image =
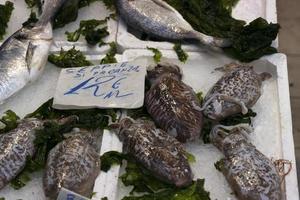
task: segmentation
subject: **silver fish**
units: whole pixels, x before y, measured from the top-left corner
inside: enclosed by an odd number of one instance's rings
[[[56,12],[66,0],[46,0],[44,4],[44,9],[39,21],[34,25],[21,28],[6,40],[0,47],[0,103],[19,91],[30,82],[36,80],[42,72],[47,60],[49,50],[52,43],[52,28],[50,21]]]
[[[180,141],[183,142],[196,140],[200,135],[203,124],[203,116],[201,111],[199,111],[201,106],[192,88],[181,81],[182,74],[181,73],[179,67],[173,64],[164,63],[160,63],[153,70],[149,70],[147,74],[147,78],[151,83],[151,87],[145,96],[145,105],[149,114],[152,116],[157,125]]]
[[[94,133],[81,133],[74,136],[68,138],[55,146],[50,152],[48,156],[46,168],[43,178],[43,183],[45,195],[51,199],[56,199],[62,187],[89,198],[93,191],[93,186],[96,179],[100,172],[100,154],[96,151],[97,147],[93,145],[95,145],[100,137]]]
[[[204,114],[211,119],[216,120],[221,120],[225,118],[242,112],[244,114],[248,113],[248,108],[251,108],[258,100],[261,95],[262,82],[272,76],[268,73],[264,72],[264,73],[259,74],[255,72],[252,66],[245,66],[239,65],[233,64],[235,65],[229,65],[224,68],[226,74],[220,78],[214,86],[210,90],[206,95],[204,100],[204,104],[202,108]]]
[[[247,141],[247,136],[244,136],[250,132],[242,127],[236,127],[228,130],[224,127],[218,125],[213,128],[210,136],[212,142],[225,156],[222,163],[221,170],[235,193],[240,200],[281,200],[281,196],[280,177],[277,170],[271,160],[269,159],[259,151],[258,151],[254,145]]]
[[[230,45],[230,41],[225,39],[221,39],[206,35],[202,33],[195,31],[188,22],[184,20],[181,14],[163,0],[117,0],[117,9],[123,19],[132,27],[143,31],[148,34],[164,39],[171,40],[196,39],[206,45],[214,47],[224,47]]]
[[[5,186],[21,172],[25,166],[27,157],[32,157],[35,152],[34,142],[35,138],[35,129],[41,128],[43,124],[40,120],[31,118],[33,119],[24,119],[19,123],[17,128],[7,133],[0,135],[0,190]]]
[[[119,137],[123,144],[124,151],[130,154],[140,163],[146,168],[152,172],[154,176],[161,180],[179,187],[183,187],[191,184],[193,176],[188,161],[186,157],[184,148],[182,144],[162,130],[155,127],[154,122],[143,120],[134,120],[129,118],[125,118],[120,121]]]

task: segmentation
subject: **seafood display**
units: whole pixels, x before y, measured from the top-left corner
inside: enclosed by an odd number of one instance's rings
[[[66,0],[46,0],[43,8],[43,12],[38,22],[22,28],[9,37],[0,47],[0,103],[2,102],[19,91],[29,83],[37,79],[42,72],[47,60],[50,47],[52,43],[52,31],[51,20],[57,11]]]
[[[237,65],[233,64],[226,67],[224,69],[226,72],[210,90],[206,95],[204,100],[204,104],[202,109],[204,114],[209,118],[215,120],[221,120],[226,118],[235,114],[241,113],[245,114],[248,112],[248,108],[251,108],[258,100],[261,95],[262,82],[272,76],[268,73],[263,73],[259,74],[254,71],[253,66],[249,66]]]
[[[0,199],[51,199],[78,198],[123,200],[132,199],[194,199],[283,200],[294,195],[290,185],[296,182],[285,177],[292,171],[294,159],[284,146],[293,142],[286,133],[289,119],[283,118],[290,112],[282,102],[285,80],[276,77],[286,69],[279,69],[274,60],[267,57],[249,64],[228,64],[222,68],[214,69],[240,56],[249,62],[261,56],[256,50],[269,54],[277,50],[272,47],[268,48],[277,29],[262,19],[247,24],[231,17],[232,6],[227,2],[164,0],[131,0],[99,1],[63,0],[23,1],[22,6],[27,4],[30,17],[21,28],[5,40],[0,47],[0,111],[7,110],[0,118]],[[116,37],[128,39],[119,29],[121,25],[131,38],[137,33],[142,38],[131,41],[143,41],[144,49],[125,49]],[[66,86],[79,101],[80,106],[72,107],[73,99],[65,100],[66,93],[62,86]],[[210,51],[206,48],[199,52],[188,52],[190,47],[200,42],[205,46],[220,52]],[[136,94],[140,103],[144,101],[144,106],[120,107],[123,101],[137,101]],[[63,107],[54,107],[58,96],[52,94],[62,90]],[[48,60],[47,72],[33,88],[26,86],[40,77]],[[128,72],[139,72],[138,79],[131,78]],[[106,37],[115,32],[113,42],[109,43]],[[10,98],[23,89],[20,99]],[[46,95],[49,100],[42,105],[36,99],[43,100]],[[39,19],[34,19],[35,12],[41,8]],[[16,31],[7,24],[7,32]],[[169,44],[174,45],[172,52],[167,50]],[[53,28],[57,30],[53,44]],[[65,43],[74,48],[63,49]],[[99,99],[106,102],[98,107]],[[88,8],[94,1],[97,7]],[[33,103],[25,109],[32,97]],[[241,49],[244,54],[240,54],[235,48]],[[96,99],[92,106],[90,98]],[[139,89],[130,89],[133,84]],[[222,54],[232,55],[232,59]],[[221,76],[216,70],[224,72]],[[79,87],[83,93],[76,92]],[[257,41],[264,43],[260,47]],[[251,41],[260,37],[264,39]],[[98,95],[107,92],[106,96]],[[288,163],[291,169],[285,168]],[[264,37],[266,31],[269,35]]]
[[[88,133],[79,133],[74,136],[68,138],[54,147],[50,152],[48,156],[46,168],[43,179],[44,190],[46,196],[52,199],[56,199],[62,187],[68,189],[77,193],[84,196],[88,197],[92,194],[93,190],[94,183],[96,178],[100,172],[100,156],[96,149],[98,149],[97,142],[95,143],[99,138],[96,134]]]
[[[249,130],[245,129],[241,126],[233,128],[227,131],[226,127],[216,125],[213,129],[210,136],[213,143],[224,155],[225,157],[222,161],[222,165],[221,169],[228,182],[237,196],[241,200],[281,200],[281,181],[277,170],[273,162],[259,151],[258,151],[254,145],[249,142],[245,134],[247,134]]]
[[[35,147],[34,143],[35,135],[35,130],[44,126],[41,120],[31,118],[33,119],[25,119],[21,121],[16,129],[14,129],[7,133],[0,135],[0,190],[5,186],[20,173],[25,166],[28,157],[32,157],[35,152]]]
[[[203,117],[199,107],[201,107],[195,93],[192,88],[181,81],[182,75],[178,66],[167,63],[160,63],[152,70],[148,71],[147,78],[151,84],[151,88],[147,92],[145,98],[145,105],[149,113],[153,118],[156,124],[171,135],[175,137],[181,142],[192,141],[199,138],[203,124]]]
[[[213,47],[225,47],[230,45],[231,43],[229,40],[212,37],[199,32],[195,31],[187,21],[185,21],[181,14],[163,0],[117,0],[117,7],[118,11],[123,19],[125,19],[128,24],[136,29],[141,30],[148,34],[164,39],[172,40],[195,39],[206,45]]]
[[[154,123],[150,121],[138,120],[136,121],[129,118],[125,118],[121,120],[118,134],[123,144],[124,151],[134,156],[136,160],[149,170],[159,179],[179,187],[183,187],[191,184],[193,176],[182,144],[162,130],[155,127]]]

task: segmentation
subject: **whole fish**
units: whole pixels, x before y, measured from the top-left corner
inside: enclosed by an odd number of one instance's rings
[[[47,60],[50,47],[52,43],[52,27],[50,22],[52,18],[57,11],[66,0],[45,0],[43,12],[39,20],[36,24],[24,27],[17,31],[4,42],[0,47],[0,103],[19,91],[30,82],[36,80],[42,72]]]
[[[51,199],[56,199],[62,187],[87,197],[90,197],[92,193],[95,180],[100,172],[100,155],[97,151],[98,146],[95,146],[100,137],[95,133],[80,133],[68,138],[55,146],[50,152],[47,159],[47,163],[45,172],[43,178],[43,183],[45,195]]]
[[[248,142],[245,133],[247,133],[243,127],[236,127],[230,130],[218,125],[213,128],[213,129],[210,135],[212,143],[223,153],[225,157],[222,161],[221,170],[234,192],[240,200],[281,200],[281,196],[280,177],[277,170],[271,160],[257,150],[255,146]]]
[[[36,150],[34,145],[35,135],[35,130],[42,127],[43,125],[42,121],[33,118],[31,119],[24,119],[18,124],[17,128],[12,130],[7,133],[0,135],[0,190],[5,186],[21,172],[25,166],[27,157],[32,157]]]
[[[210,90],[206,95],[204,100],[204,104],[202,109],[204,114],[211,119],[218,121],[230,116],[240,113],[246,114],[248,112],[248,108],[251,108],[258,100],[261,95],[262,82],[272,76],[268,73],[264,72],[264,73],[259,74],[254,71],[253,66],[247,66],[239,65],[233,64],[235,65],[229,65],[224,68],[226,74],[220,78],[214,86]]]
[[[119,136],[120,139],[123,143],[123,147],[125,152],[131,155],[146,168],[152,172],[154,176],[163,181],[177,186],[178,187],[183,187],[191,184],[193,176],[182,144],[162,130],[155,127],[154,123],[150,121],[140,120],[135,121],[135,120],[129,118],[125,118],[120,121]]]
[[[117,9],[123,19],[132,27],[136,29],[141,30],[150,35],[160,38],[170,40],[196,39],[206,45],[214,47],[224,47],[230,45],[230,41],[225,39],[221,39],[206,35],[202,33],[195,31],[189,23],[185,21],[181,14],[163,0],[117,0]]]
[[[145,105],[149,114],[151,115],[157,125],[167,132],[175,137],[181,142],[192,141],[199,138],[203,124],[203,119],[202,112],[200,111],[200,104],[195,93],[192,88],[181,81],[182,74],[181,73],[179,67],[173,64],[163,63],[159,63],[153,70],[149,70],[147,74],[147,79],[151,82],[151,87],[145,96]]]

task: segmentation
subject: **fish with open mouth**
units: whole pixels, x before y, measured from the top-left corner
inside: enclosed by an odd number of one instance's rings
[[[203,125],[203,116],[200,110],[201,106],[196,94],[191,87],[182,82],[182,74],[179,67],[173,64],[167,63],[159,63],[155,68],[147,71],[147,80],[149,80],[151,85],[150,89],[146,92],[145,99],[145,105],[149,114],[150,114],[158,126],[181,142],[193,141],[200,137],[200,135]]]
[[[186,155],[183,145],[174,138],[168,135],[165,131],[158,129],[152,121],[140,119],[136,120],[129,118],[125,118],[120,121],[118,135],[123,144],[124,152],[131,155],[146,168],[152,172],[154,176],[163,181],[177,186],[178,187],[185,187],[192,183],[193,176]]]
[[[6,40],[0,47],[0,103],[3,103],[5,100],[19,91],[30,82],[36,80],[42,72],[47,60],[50,47],[52,43],[52,26],[50,22],[57,11],[66,0],[46,0],[43,6],[43,12],[38,22],[22,28],[17,31]]]
[[[84,132],[80,132],[73,136],[71,136],[55,146],[50,152],[47,159],[46,169],[43,178],[43,183],[45,195],[51,199],[56,199],[61,189],[64,188],[89,198],[92,194],[95,181],[100,172],[100,154],[96,151],[98,151],[99,145],[101,139],[101,135],[97,133]]]
[[[168,40],[174,40],[195,39],[206,45],[213,47],[225,47],[230,45],[232,43],[227,39],[222,39],[209,36],[199,32],[195,31],[192,27],[181,15],[181,14],[163,0],[117,0],[117,9],[121,16],[130,26],[136,29],[141,30],[150,35],[160,38]]]
[[[278,171],[272,161],[259,151],[257,150],[255,146],[248,141],[247,135],[250,130],[240,125],[233,127],[224,127],[220,125],[216,125],[212,130],[210,137],[213,144],[224,154],[225,158],[221,160],[221,170],[234,192],[240,200],[281,200],[281,180]]]
[[[206,95],[204,99],[203,105],[201,109],[204,115],[213,120],[219,121],[228,117],[239,113],[246,114],[251,107],[257,102],[261,95],[262,82],[272,77],[270,73],[265,72],[258,74],[253,68],[253,66],[249,66],[236,64],[230,64],[221,69],[225,71],[225,73],[210,90]]]

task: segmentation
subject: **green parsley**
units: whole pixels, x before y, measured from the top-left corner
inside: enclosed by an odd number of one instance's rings
[[[14,8],[14,4],[12,2],[8,1],[6,1],[4,5],[0,4],[0,40],[3,40],[3,38],[6,32],[6,28],[8,27],[8,23],[11,17],[12,12]]]
[[[176,43],[173,48],[177,55],[179,60],[184,63],[186,62],[188,58],[188,54],[183,50],[180,43]]]
[[[159,63],[160,62],[162,57],[162,53],[157,49],[155,48],[147,47],[147,49],[152,51],[154,54],[153,58],[156,63]]]

